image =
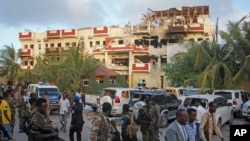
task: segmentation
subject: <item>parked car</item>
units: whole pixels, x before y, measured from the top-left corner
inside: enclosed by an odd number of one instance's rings
[[[250,120],[250,99],[242,105],[242,110],[241,108],[242,115],[246,121],[249,120]]]
[[[140,91],[133,92],[129,102],[130,108],[130,112],[132,112],[136,119],[137,119],[139,111],[145,104],[146,106],[145,99],[145,98],[152,99],[154,99],[156,102],[160,107],[161,114],[165,116],[166,118],[164,125],[166,127],[169,119],[175,119],[176,115],[176,111],[178,110],[178,107],[181,102],[175,95],[165,91],[166,90],[142,90]]]
[[[180,99],[183,95],[187,89],[185,88],[181,88],[171,87],[167,87],[165,88],[166,92],[168,92],[174,94],[176,97]]]
[[[219,127],[227,122],[230,124],[232,124],[234,117],[232,109],[232,104],[226,99],[222,96],[213,95],[209,95],[199,94],[200,95],[195,95],[187,96],[186,99],[190,100],[190,106],[193,108],[195,108],[195,103],[196,99],[200,99],[201,100],[201,104],[207,111],[209,106],[209,103],[213,101],[214,102],[217,104],[217,109],[215,113],[216,120]]]
[[[228,102],[232,103],[232,110],[236,111],[234,112],[236,117],[241,117],[242,115],[241,111],[241,107],[248,99],[250,97],[248,92],[244,90],[237,90],[227,89],[223,89],[221,90],[215,90],[213,94],[214,95],[218,95],[222,96],[227,99],[228,99]]]
[[[43,94],[46,92],[48,92],[48,96],[50,101],[50,107],[51,111],[59,110],[58,109],[59,104],[59,100],[58,98],[60,94],[60,92],[57,86],[53,84],[45,83],[40,83],[36,84],[29,84],[28,89],[28,91],[30,91],[29,95],[30,93],[34,93],[39,97],[43,97]]]
[[[120,116],[122,114],[122,110],[123,104],[128,104],[128,103],[130,99],[131,93],[136,91],[140,91],[141,90],[136,88],[132,88],[114,87],[106,87],[108,88],[104,88],[100,95],[99,99],[100,103],[100,108],[101,108],[104,102],[109,102],[112,106],[112,108],[111,115],[116,116]]]

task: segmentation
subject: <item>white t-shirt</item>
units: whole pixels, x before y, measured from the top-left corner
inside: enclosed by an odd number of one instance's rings
[[[60,108],[59,114],[67,114],[69,111],[68,110],[70,106],[70,103],[68,99],[66,97],[65,99],[61,98],[59,102]]]
[[[200,105],[197,107],[196,106],[197,114],[196,119],[196,123],[201,123],[201,119],[203,115],[207,110]]]
[[[75,95],[79,97],[80,97],[79,103],[82,103],[82,93],[80,92],[76,92],[76,94]]]

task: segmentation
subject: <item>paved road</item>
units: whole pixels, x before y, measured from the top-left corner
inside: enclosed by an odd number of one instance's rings
[[[87,120],[87,111],[84,111],[84,116],[85,122],[84,127],[82,133],[82,141],[89,141],[89,133],[91,125],[91,122]],[[18,121],[17,119],[15,126],[14,133],[14,137],[15,137],[17,141],[27,141],[27,136],[23,133],[18,133]],[[226,125],[223,125],[221,129],[223,134],[225,138],[225,141],[229,141],[229,125],[225,124]],[[68,132],[69,134],[69,130],[70,116],[68,119],[68,128],[66,132],[67,133],[61,132],[60,131],[59,136],[67,141],[69,141]],[[55,113],[51,115],[51,119],[53,120],[53,125],[60,128],[59,121],[58,122],[59,118],[58,115]],[[241,125],[241,124],[245,123],[244,119],[241,119],[235,118],[233,124],[237,125],[237,124]],[[220,141],[220,139],[216,136],[214,136],[213,139],[213,141]],[[139,141],[142,141],[141,137],[141,133],[138,133],[138,135]],[[164,141],[164,139],[163,134],[160,139],[160,141]],[[165,129],[161,129],[161,130],[164,134]]]

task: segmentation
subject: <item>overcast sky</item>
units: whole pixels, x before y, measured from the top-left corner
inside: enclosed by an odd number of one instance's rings
[[[18,39],[18,33],[23,32],[27,29],[36,32],[45,32],[46,30],[76,28],[99,26],[107,25],[107,26],[119,24],[122,28],[129,20],[131,24],[138,24],[143,13],[146,13],[148,8],[155,10],[165,10],[171,8],[185,6],[210,6],[210,15],[212,24],[216,24],[216,18],[219,18],[219,28],[225,30],[225,26],[229,20],[232,21],[236,21],[250,12],[250,0],[0,0],[0,49],[2,49],[4,45],[11,45],[12,42],[16,49],[21,48],[21,44]]]

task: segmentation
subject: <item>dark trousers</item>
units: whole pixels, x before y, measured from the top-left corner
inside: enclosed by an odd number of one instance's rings
[[[196,123],[196,129],[197,127],[196,131],[197,129],[196,134],[197,141],[202,141],[200,135],[199,126],[200,128],[200,123]]]
[[[71,127],[69,133],[69,135],[70,141],[74,141],[74,134],[76,131],[77,137],[77,141],[81,141],[81,137],[82,127]]]

